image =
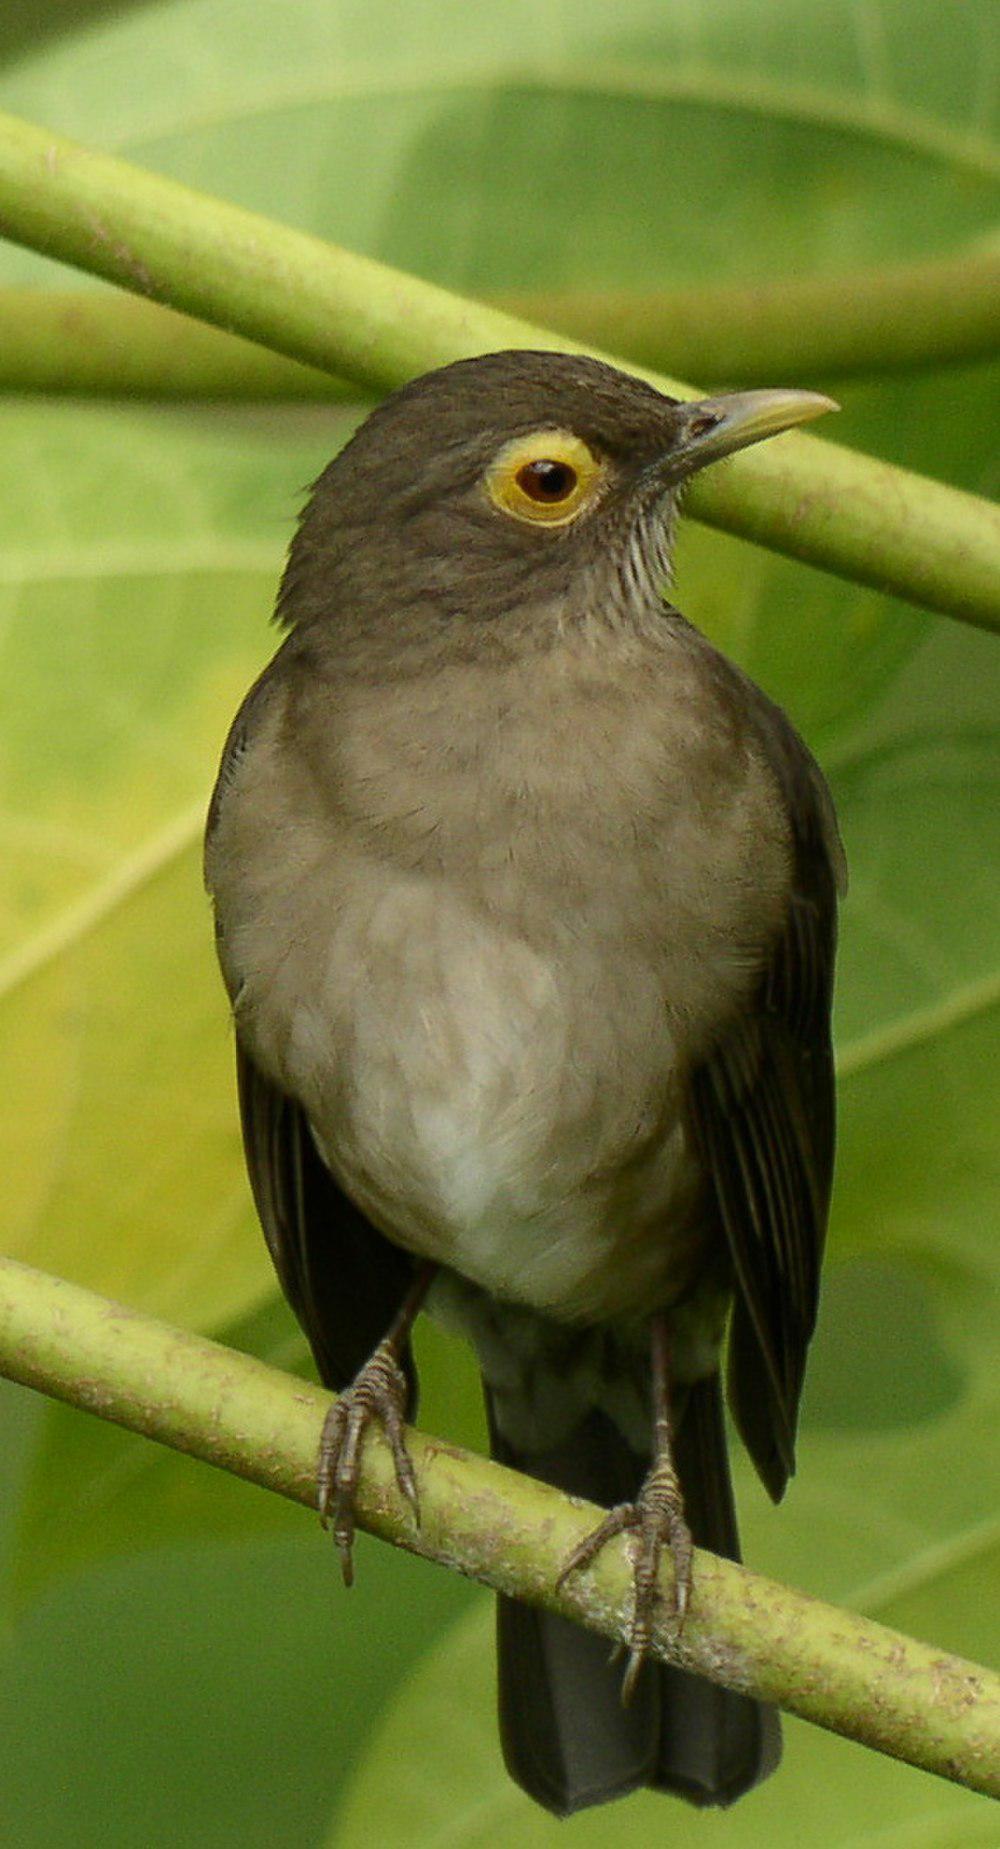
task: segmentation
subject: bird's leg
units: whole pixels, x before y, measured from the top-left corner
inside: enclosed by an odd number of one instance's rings
[[[428,1263],[419,1269],[387,1334],[347,1388],[332,1403],[323,1425],[318,1460],[318,1505],[323,1526],[332,1527],[346,1586],[353,1583],[353,1544],[361,1446],[370,1424],[381,1424],[393,1456],[397,1483],[419,1523],[419,1506],[416,1482],[403,1431],[408,1387],[401,1360],[408,1338],[434,1277],[437,1266]]]
[[[618,1505],[574,1551],[559,1576],[557,1587],[573,1572],[587,1567],[611,1538],[627,1530],[636,1534],[637,1545],[633,1560],[633,1612],[628,1642],[629,1658],[623,1683],[622,1698],[629,1701],[650,1648],[663,1544],[668,1544],[674,1563],[674,1613],[680,1630],[688,1607],[691,1583],[692,1537],[684,1515],[683,1498],[673,1458],[670,1412],[670,1348],[666,1317],[661,1312],[653,1318],[651,1328],[653,1424],[653,1463],[634,1502]]]

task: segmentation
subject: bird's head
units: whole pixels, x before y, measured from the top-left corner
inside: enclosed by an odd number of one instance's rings
[[[394,639],[402,656],[426,646],[451,653],[544,644],[546,636],[594,611],[621,625],[658,611],[669,575],[676,510],[686,482],[702,467],[836,407],[819,394],[795,390],[740,392],[685,403],[672,399],[642,380],[587,357],[549,352],[505,351],[455,363],[415,380],[380,404],[317,481],[291,552],[278,608],[279,619],[291,625],[319,623],[383,656]]]

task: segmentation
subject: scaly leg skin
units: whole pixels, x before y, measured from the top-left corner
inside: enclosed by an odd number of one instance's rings
[[[670,1381],[669,1346],[665,1318],[658,1314],[652,1322],[652,1380],[654,1419],[653,1463],[635,1502],[618,1505],[610,1511],[602,1523],[576,1548],[557,1579],[557,1589],[572,1572],[587,1568],[610,1539],[626,1531],[635,1532],[637,1543],[633,1569],[633,1612],[628,1642],[629,1658],[623,1681],[622,1700],[628,1704],[651,1645],[660,1566],[664,1544],[670,1548],[674,1566],[674,1611],[679,1632],[682,1627],[690,1599],[692,1560],[692,1537],[684,1515],[683,1498],[673,1459],[670,1420]]]
[[[420,1514],[416,1482],[404,1435],[404,1420],[409,1388],[400,1358],[437,1268],[425,1265],[417,1275],[389,1331],[347,1389],[334,1400],[326,1416],[321,1437],[317,1470],[318,1507],[324,1527],[332,1527],[346,1587],[353,1583],[353,1546],[356,1504],[363,1438],[372,1422],[380,1424],[391,1449],[398,1487],[408,1502],[419,1525]]]

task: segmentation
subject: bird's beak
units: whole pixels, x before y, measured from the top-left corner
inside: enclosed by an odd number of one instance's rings
[[[677,407],[675,430],[669,454],[662,459],[663,473],[682,479],[711,463],[759,441],[839,408],[835,401],[818,393],[789,389],[773,389],[733,393],[686,403]]]

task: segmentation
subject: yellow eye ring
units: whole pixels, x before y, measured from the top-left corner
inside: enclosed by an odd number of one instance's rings
[[[502,448],[486,473],[485,484],[490,499],[499,510],[526,523],[546,527],[569,525],[591,501],[604,473],[604,467],[581,438],[565,430],[543,429],[515,439]]]

